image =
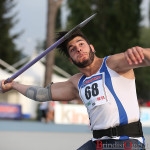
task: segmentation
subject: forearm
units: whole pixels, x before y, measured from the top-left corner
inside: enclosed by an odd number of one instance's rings
[[[12,89],[13,89],[26,96],[26,92],[29,87],[31,87],[31,85],[24,85],[14,81],[12,83]]]
[[[20,93],[29,98],[33,100],[42,102],[46,101],[50,101],[51,99],[51,91],[50,87],[51,87],[50,85],[44,88],[42,87],[36,86],[26,85],[20,84],[16,82],[13,82],[12,84],[12,88],[16,90]]]

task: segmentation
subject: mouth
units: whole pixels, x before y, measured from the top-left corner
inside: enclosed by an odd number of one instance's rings
[[[78,59],[81,61],[87,58],[86,57],[86,56],[82,54],[78,56]]]
[[[78,58],[82,58],[84,55],[83,54],[79,54],[78,57]]]
[[[79,58],[86,57],[88,55],[81,53],[83,54],[79,54],[78,57]]]
[[[80,62],[85,62],[83,61],[87,60],[87,56],[85,55],[79,55],[78,58],[79,63]]]

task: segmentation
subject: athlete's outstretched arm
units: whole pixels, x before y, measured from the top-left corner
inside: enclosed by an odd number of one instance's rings
[[[52,100],[63,101],[63,100],[67,101],[76,99],[77,91],[75,87],[70,80],[64,82],[60,82],[48,85],[49,86],[42,88],[44,87],[35,86],[31,85],[27,85],[21,84],[17,82],[13,81],[10,83],[4,84],[4,79],[1,83],[2,92],[6,92],[12,89],[16,90],[20,93],[27,97],[36,101],[48,101]]]
[[[117,72],[121,73],[126,72],[132,69],[140,67],[150,66],[150,49],[148,48],[144,48],[136,46],[136,47],[131,48],[126,51],[123,53],[116,54],[109,57],[107,63],[109,67]]]

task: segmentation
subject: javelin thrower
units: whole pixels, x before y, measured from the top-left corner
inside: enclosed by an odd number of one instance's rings
[[[137,98],[135,79],[134,69],[142,67],[150,66],[150,48],[144,48],[137,46],[128,49],[124,52],[112,55],[106,56],[103,58],[101,58],[96,55],[94,45],[90,43],[88,39],[80,30],[76,30],[60,44],[57,47],[61,52],[67,56],[71,63],[73,63],[78,69],[80,72],[70,77],[67,81],[62,82],[58,82],[51,84],[46,87],[42,87],[31,85],[25,85],[11,80],[15,78],[6,80],[2,80],[1,85],[2,91],[6,92],[12,89],[17,91],[27,97],[33,100],[42,102],[45,101],[65,101],[78,100],[82,101],[86,108],[89,116],[90,126],[93,136],[92,138],[80,147],[79,146],[78,150],[97,150],[104,149],[102,150],[123,149],[135,149],[139,150],[141,149],[145,150],[145,141],[142,129],[142,125],[140,119],[140,113]],[[58,41],[64,37],[64,31],[63,34],[59,34]]]

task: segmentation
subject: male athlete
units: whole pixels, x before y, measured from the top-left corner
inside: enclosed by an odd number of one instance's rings
[[[144,139],[140,119],[140,115],[138,103],[137,98],[135,82],[135,78],[133,69],[140,67],[150,66],[150,49],[147,49],[136,46],[129,49],[125,52],[109,56],[102,58],[97,57],[95,54],[95,50],[93,45],[89,43],[89,42],[80,30],[74,32],[70,38],[69,38],[58,47],[62,53],[66,55],[69,59],[71,63],[75,64],[78,68],[80,72],[74,75],[64,82],[60,82],[49,85],[45,88],[31,85],[24,85],[13,81],[10,83],[4,84],[4,79],[1,83],[3,93],[12,89],[16,90],[21,93],[25,96],[36,101],[64,101],[77,100],[77,99],[82,101],[86,107],[89,116],[91,129],[93,134],[93,138],[79,148],[78,150],[113,149],[128,149],[126,148],[135,149],[144,149]],[[60,34],[59,38],[65,34]]]

